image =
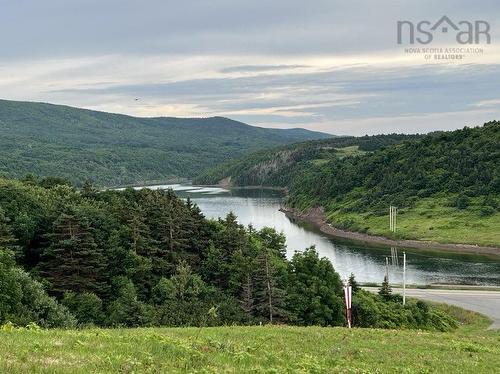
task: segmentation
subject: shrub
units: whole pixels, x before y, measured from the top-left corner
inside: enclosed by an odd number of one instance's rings
[[[362,327],[383,328],[410,328],[443,331],[449,331],[458,327],[458,322],[450,315],[423,301],[419,301],[409,300],[405,306],[402,305],[402,301],[399,295],[394,295],[388,300],[364,290],[359,290],[353,297],[352,305],[354,326]]]
[[[135,287],[131,280],[125,277],[118,277],[114,279],[114,287],[118,296],[108,307],[107,312],[108,316],[107,323],[112,326],[119,326],[134,327],[145,326],[154,324],[154,317],[153,308],[138,300],[138,299]]]
[[[459,209],[466,209],[470,204],[470,199],[468,196],[464,194],[461,194],[457,196],[454,202],[454,206]]]
[[[102,307],[102,301],[98,296],[93,293],[86,292],[79,294],[70,291],[65,293],[62,302],[73,314],[81,325],[89,325],[93,324],[98,325],[102,324],[104,319]]]
[[[69,312],[67,308],[57,303],[55,299],[49,296],[41,284],[31,278],[29,274],[20,269],[14,265],[14,255],[11,251],[0,249],[0,324],[9,321],[19,326],[25,326],[32,322],[37,324],[42,327],[73,327],[76,321],[73,315]]]
[[[484,217],[494,215],[496,211],[496,209],[490,206],[482,206],[480,209],[480,216]]]

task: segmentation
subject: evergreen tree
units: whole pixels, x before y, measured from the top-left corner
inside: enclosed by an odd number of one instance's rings
[[[17,252],[18,248],[15,237],[13,236],[11,228],[9,225],[9,219],[5,215],[2,209],[0,207],[0,249],[8,249]]]
[[[128,238],[130,249],[136,254],[144,256],[148,256],[153,250],[153,244],[150,239],[150,231],[145,219],[143,209],[135,203],[129,211],[129,217],[127,221],[128,231]]]
[[[51,292],[61,295],[66,291],[82,292],[86,291],[101,294],[105,291],[103,272],[106,266],[102,252],[97,247],[86,223],[73,215],[61,214],[54,223],[53,232],[46,236],[51,245],[44,251],[39,267],[40,273],[51,282]]]
[[[247,273],[241,287],[240,305],[242,310],[249,316],[252,316],[255,308],[255,305],[253,285],[251,274]]]
[[[360,288],[358,283],[355,278],[355,276],[352,272],[349,277],[348,282],[351,287],[352,291],[353,294],[357,292]]]
[[[81,193],[82,197],[89,198],[97,197],[96,196],[99,191],[89,180],[86,180],[83,185],[81,189]]]
[[[389,283],[388,278],[387,276],[384,276],[384,280],[380,289],[378,293],[384,300],[391,300],[392,296],[392,290]]]
[[[276,264],[276,259],[272,257],[270,249],[264,248],[259,251],[261,252],[257,258],[257,268],[255,274],[256,291],[255,294],[255,308],[257,312],[271,323],[276,319],[283,319],[286,315],[285,310],[285,299],[286,293],[283,287]]]

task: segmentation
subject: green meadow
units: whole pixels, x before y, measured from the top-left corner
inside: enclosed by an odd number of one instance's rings
[[[484,317],[449,306],[464,325],[452,333],[427,332],[415,330],[345,329],[347,328],[270,326],[194,328],[167,328],[52,330],[2,328],[0,332],[0,372],[11,373],[90,373],[94,372],[151,373],[168,372],[233,373],[252,372],[281,373],[285,372],[322,373],[340,372],[345,373],[494,373],[500,365],[500,333],[486,329],[488,322]]]
[[[406,239],[412,239],[445,243],[474,244],[488,246],[498,246],[500,242],[500,213],[484,216],[479,198],[472,199],[467,209],[458,209],[454,207],[447,206],[448,197],[431,197],[418,200],[413,207],[398,210],[397,233],[393,234],[389,230],[389,213],[382,215],[376,215],[372,213],[347,213],[338,209],[328,213],[328,220],[336,225],[375,235],[380,235],[393,238]]]

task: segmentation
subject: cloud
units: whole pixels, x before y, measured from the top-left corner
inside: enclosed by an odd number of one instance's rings
[[[439,130],[443,131],[448,130],[452,130],[466,126],[472,127],[479,126],[493,119],[500,119],[500,109],[493,110],[467,110],[455,112],[449,112],[422,114],[410,114],[401,116],[379,117],[372,117],[352,119],[336,120],[322,120],[312,123],[306,124],[309,129],[340,135],[353,135],[362,136],[367,134],[372,135],[382,133],[404,132],[405,133],[426,133]],[[286,128],[281,122],[269,122],[264,125],[273,128]],[[302,125],[299,121],[296,125]]]
[[[480,107],[489,107],[493,106],[496,107],[500,107],[500,99],[493,99],[489,100],[483,100],[473,104],[473,106]]]
[[[221,69],[221,73],[244,73],[251,72],[249,73],[258,72],[269,72],[285,70],[290,70],[311,67],[307,65],[241,65],[239,66],[232,66]]]
[[[337,133],[362,132],[358,125],[349,130],[349,124],[363,124],[369,132],[412,131],[416,128],[436,129],[453,124],[461,128],[466,118],[475,123],[495,114],[494,109],[500,96],[500,29],[492,22],[500,18],[500,6],[497,1],[486,0],[478,7],[466,0],[433,2],[429,0],[401,3],[383,0],[378,2],[354,0],[350,2],[323,0],[307,3],[296,0],[279,0],[265,3],[222,0],[187,2],[151,0],[147,3],[131,0],[75,0],[70,2],[62,0],[24,1],[4,3],[0,19],[0,31],[4,36],[0,53],[0,89],[5,99],[44,101],[142,116],[227,116],[259,126],[295,127],[299,126]],[[426,61],[422,54],[405,53],[403,46],[397,45],[395,24],[399,20],[437,20],[445,13],[452,21],[482,19],[491,21],[493,44],[484,47],[484,53],[467,57],[464,61]],[[465,113],[463,122],[455,113]]]

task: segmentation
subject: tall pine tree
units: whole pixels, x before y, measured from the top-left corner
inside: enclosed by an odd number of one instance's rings
[[[259,315],[265,318],[271,323],[286,318],[285,307],[285,299],[286,293],[284,289],[283,277],[280,277],[279,264],[281,260],[274,256],[272,251],[265,247],[261,249],[256,262],[257,266],[254,279],[256,284],[255,297],[255,308]]]
[[[105,285],[103,277],[103,272],[106,266],[104,257],[101,250],[97,246],[85,221],[73,215],[61,214],[54,223],[52,232],[46,236],[51,245],[43,252],[38,271],[51,283],[51,292],[60,295],[69,290],[80,293],[86,291],[102,295],[105,291]]]
[[[0,207],[0,248],[13,250],[14,251],[17,249],[16,242],[9,224],[9,219],[5,215],[2,209]]]

